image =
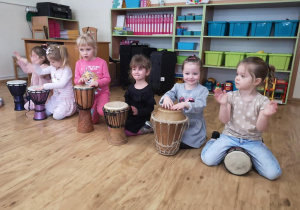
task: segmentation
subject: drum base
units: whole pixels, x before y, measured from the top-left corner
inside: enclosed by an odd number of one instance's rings
[[[229,153],[225,156],[224,160],[224,164],[226,169],[233,174],[238,175],[243,175],[247,173],[251,170],[252,166],[251,158],[248,155],[241,151],[235,151],[230,153]]]
[[[107,138],[107,142],[112,145],[117,146],[125,144],[128,142],[128,139],[125,133],[124,128],[110,128],[110,132],[108,137]]]
[[[47,119],[47,116],[45,110],[45,105],[43,104],[41,105],[35,105],[34,112],[35,110],[34,118],[32,119],[37,120],[43,120]]]
[[[14,110],[17,111],[21,111],[25,110],[24,105],[24,101],[23,96],[14,96],[14,100],[15,106]]]
[[[82,133],[88,133],[94,131],[94,127],[92,122],[91,111],[89,110],[79,110],[78,127],[77,132]]]

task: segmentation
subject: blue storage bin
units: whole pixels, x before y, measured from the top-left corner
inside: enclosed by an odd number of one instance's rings
[[[202,17],[204,16],[200,15],[195,15],[195,20],[202,20]]]
[[[186,20],[194,20],[194,15],[187,15],[186,18]]]
[[[254,36],[270,36],[272,27],[272,25],[274,21],[251,21],[251,34],[249,35]]]
[[[181,50],[195,50],[196,48],[196,44],[198,43],[188,42],[178,42],[178,49]]]
[[[189,36],[193,35],[193,31],[183,31],[183,35],[188,36]]]
[[[200,36],[201,35],[201,31],[193,31],[194,36]]]
[[[275,22],[275,25],[274,36],[296,36],[296,31],[298,24],[299,20],[277,20],[273,22]]]
[[[249,29],[250,21],[229,21],[229,36],[247,36],[249,31]]]
[[[125,0],[126,6],[126,8],[135,8],[140,7],[140,0]]]
[[[186,16],[179,16],[178,15],[177,20],[181,21],[185,21],[186,20]]]
[[[207,21],[208,25],[208,36],[228,36],[228,22],[226,21]]]

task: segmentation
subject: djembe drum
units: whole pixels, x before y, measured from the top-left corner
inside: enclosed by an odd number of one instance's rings
[[[250,156],[247,152],[247,151],[240,147],[231,147],[227,152],[224,159],[224,164],[226,169],[233,174],[238,175],[242,175],[248,173],[252,168],[252,164]]]
[[[34,110],[35,112],[33,120],[42,120],[47,119],[45,104],[47,100],[50,90],[34,90],[40,86],[31,86],[30,88],[29,86],[27,91],[30,96],[31,99],[35,105]]]
[[[157,112],[154,113],[150,116],[153,122],[156,146],[158,153],[164,155],[174,155],[178,152],[183,134],[188,124],[189,119],[183,114],[181,110],[170,110],[160,107],[159,107]]]
[[[106,123],[110,127],[110,131],[109,135],[107,139],[108,143],[112,145],[120,145],[124,144],[128,142],[127,136],[125,134],[125,130],[124,132],[126,122],[128,115],[129,107],[127,103],[119,101],[114,101],[116,102],[110,102],[105,104],[103,108],[104,115]]]
[[[77,131],[80,133],[88,133],[94,131],[94,128],[92,120],[91,111],[90,109],[92,108],[94,101],[95,94],[94,92],[94,88],[87,85],[75,85],[74,88],[75,101],[79,110],[78,126]]]
[[[25,110],[24,105],[24,100],[23,96],[26,91],[27,83],[25,80],[11,80],[13,81],[8,81],[6,84],[11,94],[14,98],[15,107],[14,110],[16,111],[20,111]]]

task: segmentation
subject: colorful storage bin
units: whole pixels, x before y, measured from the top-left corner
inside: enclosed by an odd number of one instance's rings
[[[225,66],[228,67],[237,67],[238,63],[242,60],[244,59],[245,55],[245,53],[243,52],[224,52],[225,56]]]
[[[178,49],[181,50],[195,50],[196,48],[196,44],[198,43],[188,42],[178,42]]]
[[[224,64],[224,52],[218,51],[207,51],[203,52],[205,53],[205,65],[218,66],[220,66]]]
[[[247,36],[249,31],[250,21],[229,21],[229,36]]]
[[[272,27],[274,21],[251,21],[251,34],[249,35],[254,36],[270,36]]]
[[[273,22],[275,22],[275,25],[274,36],[296,36],[296,33],[299,21],[297,20],[277,20]]]
[[[269,54],[269,65],[273,65],[276,69],[277,70],[287,70],[289,67],[290,62],[292,55],[293,54],[279,54],[273,53],[275,54]]]
[[[125,0],[126,6],[126,8],[135,8],[140,7],[140,0]]]
[[[195,15],[195,20],[202,20],[203,16],[201,15]]]
[[[182,64],[183,62],[188,56],[177,56],[177,64]]]
[[[269,54],[265,53],[260,53],[248,52],[250,53],[246,53],[246,57],[258,57],[262,59],[266,62],[267,56]]]
[[[228,22],[224,21],[207,21],[208,25],[208,36],[228,36],[228,31],[229,27]]]

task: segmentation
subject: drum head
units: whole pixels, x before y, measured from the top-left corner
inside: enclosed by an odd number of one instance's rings
[[[233,147],[235,148],[231,148],[227,154],[224,159],[224,164],[227,170],[233,174],[237,175],[241,175],[245,174],[251,170],[252,166],[252,164],[250,156],[241,148],[237,148]]]
[[[28,92],[47,92],[51,90],[44,90],[46,89],[42,90],[35,90],[39,87],[41,86],[31,86],[27,88]]]
[[[95,87],[90,87],[87,85],[77,85],[73,87],[75,88],[73,89],[82,89],[87,90],[92,89]]]
[[[110,102],[105,104],[104,107],[105,109],[112,110],[123,110],[128,108],[129,107],[127,103],[119,101],[113,101],[115,102]]]
[[[10,85],[20,85],[25,84],[28,82],[24,80],[13,80],[11,81],[7,81],[7,84]]]

